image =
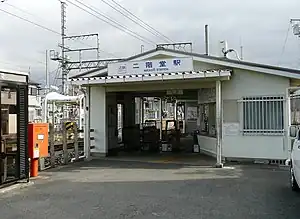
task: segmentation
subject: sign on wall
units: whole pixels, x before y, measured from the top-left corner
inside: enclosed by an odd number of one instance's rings
[[[133,61],[127,62],[109,63],[108,66],[108,75],[117,75],[136,74],[159,73],[183,72],[188,71],[193,71],[193,59],[190,57],[183,57],[179,58],[172,58],[152,60]]]

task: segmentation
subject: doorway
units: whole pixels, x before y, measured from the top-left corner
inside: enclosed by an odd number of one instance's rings
[[[28,158],[27,130],[28,116],[28,89],[26,85],[10,84],[5,84],[1,83],[0,86],[1,95],[0,96],[0,112],[1,110],[0,119],[1,128],[0,137],[0,185],[11,182],[26,178],[28,175],[28,169],[29,165]]]

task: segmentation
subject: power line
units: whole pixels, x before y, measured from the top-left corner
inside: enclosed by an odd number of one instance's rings
[[[18,7],[6,2],[5,4],[17,10],[33,17],[35,17],[39,19],[43,20],[45,20],[40,17],[27,11],[23,9]]]
[[[45,26],[39,24],[27,19],[11,13],[5,10],[1,9],[0,10],[1,11],[9,15],[17,18],[33,25],[48,31],[56,34],[60,35],[60,33]]]
[[[73,0],[101,16],[98,16],[89,11],[82,7],[78,5],[77,5],[69,0],[66,0],[67,2],[84,11],[89,14],[106,23],[128,34],[136,38],[137,39],[142,41],[148,44],[152,44],[155,45],[157,44],[153,41],[146,38],[139,34],[134,32],[125,26],[112,19],[105,15],[99,12],[86,4],[85,4],[78,0]],[[106,18],[107,20],[103,19],[102,17]],[[110,21],[107,21],[108,19]],[[110,23],[111,22],[113,23]]]
[[[130,17],[121,11],[116,8],[112,5],[106,1],[104,0],[100,0],[103,2],[129,19],[143,28],[154,35],[164,39],[165,40],[169,42],[175,43],[174,42],[174,41],[157,30],[145,22],[130,11],[123,6],[117,2],[113,0],[111,0],[112,2],[124,11],[131,16],[131,17]],[[139,23],[140,22],[144,25],[142,25]],[[145,28],[145,26],[147,27],[149,28]],[[136,20],[132,19],[135,18]],[[131,18],[132,16],[134,18]],[[139,21],[136,21],[137,20]]]
[[[288,27],[284,43],[280,56],[279,61],[278,59],[278,64],[276,65],[279,65],[283,55],[284,54],[287,42],[289,33],[290,32],[291,24],[291,22]]]

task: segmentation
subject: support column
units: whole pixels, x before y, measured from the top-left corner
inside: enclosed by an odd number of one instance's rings
[[[217,161],[216,166],[217,168],[221,168],[223,167],[222,158],[222,92],[221,81],[216,81],[216,122],[217,140],[216,150],[217,154],[216,153]]]
[[[107,152],[107,140],[106,136],[107,132],[107,125],[106,110],[107,106],[106,101],[106,92],[105,87],[99,86],[92,86],[90,89],[90,120],[91,128],[94,129],[94,134],[93,132],[94,137],[95,149],[92,149],[91,152],[93,156],[106,156]]]
[[[84,113],[85,111],[84,118],[84,155],[85,155],[87,160],[90,159],[91,151],[90,146],[91,148],[90,135],[90,131],[91,127],[90,120],[90,97],[91,93],[90,91],[90,87],[87,87],[85,99],[84,108]]]

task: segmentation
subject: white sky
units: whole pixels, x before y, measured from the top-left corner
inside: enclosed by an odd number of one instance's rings
[[[300,18],[300,0],[212,0],[208,1],[202,0],[187,0],[183,1],[177,0],[119,0],[120,4],[135,14],[156,29],[176,42],[182,42],[186,41],[193,42],[194,52],[204,53],[204,25],[208,23],[210,30],[210,49],[212,55],[218,55],[218,40],[227,40],[229,47],[239,50],[241,41],[244,48],[244,60],[268,64],[285,66],[293,68],[300,68],[300,41],[290,31],[284,53],[281,57],[282,50],[289,25],[290,18]],[[23,21],[8,15],[0,10],[0,67],[4,68],[28,71],[30,65],[33,80],[43,83],[45,64],[45,50],[58,49],[57,45],[60,41],[60,36],[29,24]],[[68,3],[67,10],[67,34],[100,33],[100,49],[121,58],[140,53],[140,45],[145,44],[145,50],[154,48],[154,45],[149,45],[103,22]],[[60,4],[58,0],[8,0],[0,4],[0,8],[14,14],[38,23],[60,33]],[[108,15],[132,30],[157,43],[162,43],[163,41],[144,30],[120,14],[100,0],[84,0],[84,4],[89,4]],[[82,57],[93,59],[97,56],[93,53],[84,53]],[[101,59],[110,58],[113,56],[101,51]],[[83,47],[81,43],[70,43],[69,47]],[[50,71],[57,67],[57,63],[50,61]],[[95,41],[91,39],[83,43],[95,45]],[[78,53],[71,56],[74,60],[78,58]],[[16,9],[10,5],[20,8],[25,12]],[[111,3],[111,0],[104,0]],[[75,0],[70,1],[76,3]]]

